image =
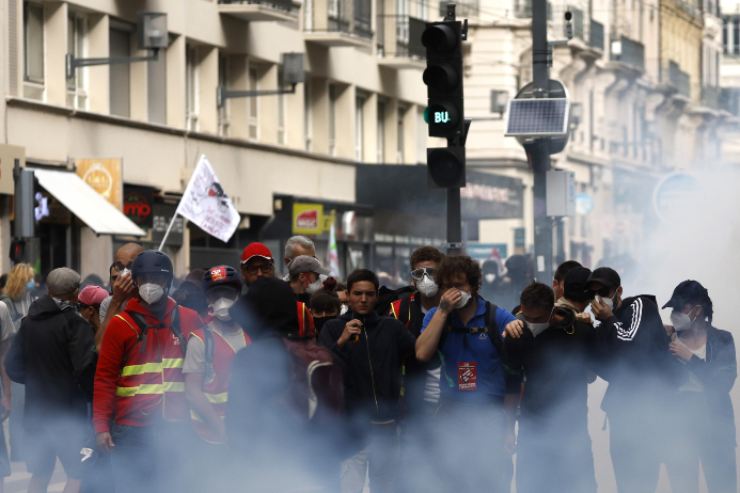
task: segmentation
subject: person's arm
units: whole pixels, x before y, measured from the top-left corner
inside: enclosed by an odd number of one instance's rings
[[[204,343],[198,336],[191,336],[188,342],[186,354],[183,368],[183,372],[185,376],[185,392],[186,398],[191,407],[207,425],[220,438],[224,438],[224,424],[207,398],[203,390],[206,367],[205,347]]]
[[[440,300],[440,304],[433,314],[420,335],[417,339],[415,347],[417,360],[424,362],[429,361],[434,355],[438,349],[439,343],[449,316],[452,311],[461,298],[461,292],[456,289],[448,289],[442,296]]]
[[[96,335],[96,346],[99,347],[110,322],[115,316],[122,311],[123,307],[127,301],[135,292],[135,288],[131,272],[125,275],[119,275],[113,284],[112,295],[105,317],[101,324],[100,329]]]
[[[399,356],[402,361],[414,360],[415,356],[415,347],[416,339],[412,333],[400,322],[396,319],[392,320],[398,327],[397,334],[398,332],[398,338]]]
[[[341,319],[329,321],[320,335],[320,344],[331,350],[336,359],[343,363],[347,362],[347,345],[354,337],[359,337],[362,331],[362,322],[356,319],[351,320],[346,322]]]
[[[737,375],[736,350],[732,333],[723,334],[711,348],[712,354],[711,360],[701,359],[686,349],[686,354],[682,358],[705,386],[724,393],[729,393],[734,385]],[[671,344],[671,350],[677,357],[681,357],[674,348],[678,343],[675,342]]]
[[[94,330],[89,324],[80,317],[75,314],[68,318],[67,328],[67,347],[73,369],[73,375],[82,389],[87,394],[88,398],[92,397],[93,391],[96,356],[94,337]]]
[[[7,353],[4,358],[3,370],[13,382],[24,384],[25,382],[25,366],[23,356],[22,342],[25,331],[23,324],[21,327],[12,339]]]
[[[126,322],[118,318],[113,318],[109,324],[100,349],[94,381],[93,414],[92,420],[98,445],[105,450],[110,450],[114,445],[110,433],[110,425],[114,414],[114,410],[117,384],[123,363],[127,338],[136,336],[134,330],[127,326]]]

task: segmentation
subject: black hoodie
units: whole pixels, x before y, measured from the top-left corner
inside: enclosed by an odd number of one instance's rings
[[[72,306],[66,306],[63,311],[51,296],[45,295],[31,304],[28,316],[24,318],[6,359],[6,369],[12,380],[26,384],[24,425],[27,429],[36,427],[53,419],[86,419],[87,403],[91,398],[96,358],[93,329]]]

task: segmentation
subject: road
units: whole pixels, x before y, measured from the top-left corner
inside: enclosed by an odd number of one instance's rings
[[[11,465],[11,477],[5,478],[4,485],[4,493],[21,493],[26,491],[31,474],[26,471],[25,463],[19,462],[13,462]],[[48,489],[48,493],[61,493],[64,488],[66,477],[60,463],[57,462],[56,468]]]

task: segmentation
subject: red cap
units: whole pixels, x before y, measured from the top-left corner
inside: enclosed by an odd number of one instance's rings
[[[253,242],[246,246],[243,251],[241,257],[241,264],[245,264],[255,256],[264,258],[265,259],[271,261],[273,260],[271,252],[267,246],[262,243],[258,242]]]
[[[79,292],[78,299],[79,302],[85,305],[92,306],[100,305],[102,301],[106,299],[109,295],[108,291],[101,287],[93,285],[88,285]]]

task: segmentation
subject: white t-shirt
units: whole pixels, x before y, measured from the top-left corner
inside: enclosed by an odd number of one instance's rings
[[[205,343],[199,337],[191,337],[188,342],[185,360],[183,364],[183,373],[205,373]],[[231,347],[237,352],[247,345],[245,339],[242,329],[238,328],[232,331],[222,331],[212,323],[209,328],[224,338]]]
[[[16,331],[13,321],[10,314],[10,310],[4,302],[0,301],[0,342],[7,341]]]

